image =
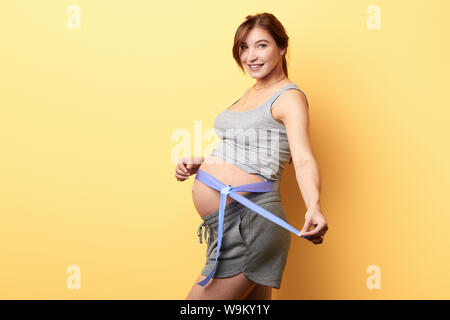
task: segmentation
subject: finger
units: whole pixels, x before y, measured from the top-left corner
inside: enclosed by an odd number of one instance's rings
[[[187,180],[187,178],[181,177],[176,177],[178,181],[182,182],[183,181]]]
[[[175,177],[178,179],[185,179],[186,177],[186,175],[177,173],[175,173]]]
[[[318,231],[316,226],[311,222],[307,225],[309,226],[303,231],[302,230],[302,235],[310,237],[314,237],[317,233]],[[313,227],[313,229],[311,230],[308,229],[311,227]]]
[[[305,222],[305,223],[301,231],[300,232],[300,236],[308,236],[308,234],[307,234],[310,227],[312,223],[310,219],[307,219]]]
[[[310,239],[314,239],[320,237],[321,233],[320,235],[319,230],[317,230],[317,228],[313,230],[308,232],[307,234],[306,232],[306,237],[307,235]]]
[[[188,171],[184,164],[182,163],[178,165],[178,167],[182,172],[187,173]]]
[[[186,172],[187,172],[186,165],[185,167],[186,159],[187,158],[182,157],[184,158],[180,158],[178,163],[177,166],[177,167]]]
[[[320,224],[316,224],[312,225],[314,226],[313,230],[308,231],[303,234],[303,235],[310,236],[313,238],[314,238],[323,234],[324,232],[325,227],[326,227],[325,223],[318,223]]]
[[[176,172],[175,175],[178,179],[179,178],[185,179],[189,177],[189,174],[186,174],[182,172]]]
[[[187,179],[189,178],[186,176],[180,175],[176,175],[176,178],[183,181]]]
[[[180,168],[177,168],[176,172],[181,175],[188,175],[188,172],[184,171]]]

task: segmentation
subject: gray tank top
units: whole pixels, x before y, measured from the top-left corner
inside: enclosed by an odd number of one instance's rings
[[[236,112],[228,109],[238,102],[245,94],[248,90],[235,102],[222,112],[215,118],[214,125],[215,130],[220,140],[218,144],[211,154],[212,155],[231,163],[249,173],[258,175],[264,182],[268,180],[275,181],[279,180],[287,162],[291,156],[285,126],[274,119],[271,112],[274,103],[284,91],[291,89],[296,89],[304,94],[309,110],[309,105],[305,94],[294,84],[288,84],[279,90],[270,98],[258,107],[246,111]]]

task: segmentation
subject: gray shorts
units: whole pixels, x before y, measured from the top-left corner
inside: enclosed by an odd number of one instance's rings
[[[250,209],[233,199],[225,208],[222,242],[215,273],[213,278],[227,278],[242,272],[252,281],[259,284],[279,289],[286,263],[291,241],[290,232],[282,227]],[[198,235],[202,243],[202,227],[205,227],[204,240],[209,235],[207,241],[206,262],[201,274],[205,276],[209,275],[214,265],[217,252],[218,226],[219,209],[209,215],[202,217],[203,221],[198,230]],[[261,193],[257,192],[248,193],[245,197],[289,223],[285,214],[281,201],[281,196],[279,191]]]

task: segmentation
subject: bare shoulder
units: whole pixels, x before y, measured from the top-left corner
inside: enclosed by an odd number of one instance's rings
[[[308,114],[309,109],[307,100],[305,94],[295,88],[290,88],[282,93],[278,99],[274,103],[272,108],[272,112],[273,118],[279,122],[284,123],[284,120],[291,116],[299,115],[299,113]]]

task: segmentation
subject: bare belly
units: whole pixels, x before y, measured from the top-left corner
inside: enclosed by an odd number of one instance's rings
[[[247,172],[226,161],[216,157],[211,156],[206,158],[199,168],[199,170],[202,170],[212,175],[217,179],[226,185],[237,186],[244,184],[255,183],[263,181],[260,177],[254,174],[247,173]],[[220,192],[204,184],[195,178],[192,189],[193,203],[201,217],[211,214],[219,209],[220,199]],[[228,196],[227,198],[226,205],[236,200]],[[239,194],[245,196],[251,192],[236,192]],[[210,159],[211,163],[207,163],[208,159]]]

